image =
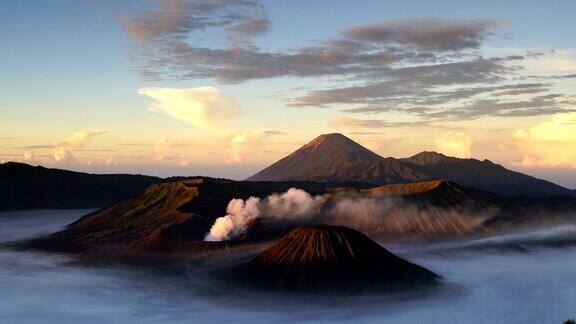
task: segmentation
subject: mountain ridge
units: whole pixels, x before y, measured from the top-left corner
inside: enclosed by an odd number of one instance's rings
[[[355,181],[376,184],[405,183],[444,179],[452,181],[461,185],[508,196],[523,195],[539,197],[564,194],[576,196],[576,190],[570,190],[554,183],[505,168],[488,160],[466,159],[447,156],[433,151],[425,151],[408,158],[383,157],[371,151],[343,135],[338,133],[321,135],[292,153],[246,179],[250,181],[317,181],[324,182]]]
[[[425,151],[408,158],[403,158],[399,160],[410,164],[410,166],[437,179],[445,179],[453,181],[462,185],[509,196],[524,195],[542,197],[542,196],[563,194],[576,195],[576,191],[568,189],[554,183],[515,171],[507,169],[503,166],[486,159],[482,160],[471,158],[466,159],[447,156],[439,153]]]
[[[141,175],[119,174],[94,174],[35,166],[17,162],[8,162],[0,164],[0,210],[31,209],[73,209],[101,207],[142,193],[149,185],[165,181],[160,178]]]

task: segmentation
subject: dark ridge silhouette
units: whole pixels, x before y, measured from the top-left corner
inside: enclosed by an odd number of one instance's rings
[[[376,184],[405,183],[444,179],[449,180],[464,186],[508,196],[521,195],[540,197],[551,195],[576,195],[576,191],[567,189],[553,183],[504,168],[487,160],[465,159],[450,157],[434,152],[423,152],[409,158],[397,159],[390,157],[384,158],[369,150],[341,134],[324,134],[268,167],[248,178],[249,181],[315,181],[326,182],[355,181]]]
[[[574,191],[560,186],[550,182],[517,172],[509,170],[488,160],[465,159],[450,157],[434,152],[423,152],[409,158],[401,159],[402,162],[408,163],[409,166],[419,171],[428,175],[434,179],[447,179],[462,185],[509,196],[520,195],[526,195],[538,197],[542,197],[550,195],[575,195]]]
[[[338,226],[312,226],[296,228],[252,260],[234,269],[233,276],[241,282],[248,282],[264,288],[294,291],[314,291],[318,292],[375,290],[382,289],[399,289],[434,283],[439,277],[432,272],[420,266],[411,263],[393,254],[360,232],[346,227]]]
[[[33,166],[21,163],[7,162],[0,165],[0,210],[27,209],[77,209],[101,207],[142,193],[149,185],[163,181],[161,178],[139,175],[116,174],[110,175],[101,175],[46,168],[41,166]]]

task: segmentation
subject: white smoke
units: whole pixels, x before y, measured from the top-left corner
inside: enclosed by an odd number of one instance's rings
[[[297,225],[310,224],[322,224],[347,226],[369,234],[392,236],[421,235],[429,236],[434,235],[460,235],[481,229],[485,220],[493,216],[496,210],[486,209],[482,211],[474,210],[445,208],[434,206],[428,206],[422,209],[415,204],[400,197],[382,196],[342,195],[325,195],[313,196],[300,189],[293,188],[282,194],[273,194],[263,199],[251,197],[245,201],[241,199],[234,199],[229,202],[226,215],[217,219],[204,239],[210,241],[222,241],[237,238],[248,232],[257,221],[278,221],[285,224]]]
[[[206,236],[205,241],[219,241],[232,239],[246,233],[250,227],[256,220],[261,218],[282,219],[296,220],[314,217],[319,214],[322,207],[326,201],[327,196],[312,196],[303,190],[295,188],[291,188],[287,192],[280,194],[273,194],[263,199],[255,197],[250,197],[245,201],[241,199],[234,199],[230,201],[227,207],[227,215],[217,219]]]

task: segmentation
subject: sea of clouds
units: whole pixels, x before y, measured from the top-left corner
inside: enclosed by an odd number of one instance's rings
[[[443,287],[435,292],[339,297],[265,295],[248,291],[227,292],[213,286],[193,266],[186,275],[163,275],[122,267],[95,267],[74,264],[71,256],[5,249],[0,250],[0,323],[180,323],[225,321],[261,323],[317,322],[397,323],[559,323],[568,318],[576,316],[574,305],[576,298],[576,249],[569,246],[559,247],[545,245],[559,236],[564,240],[576,237],[576,227],[564,227],[494,236],[481,240],[455,242],[447,248],[443,246],[409,246],[401,248],[388,247],[412,261],[420,264],[445,277]],[[85,211],[30,211],[14,213],[0,213],[0,239],[6,241],[45,234],[58,229],[82,215]],[[500,250],[495,242],[529,245],[531,250],[527,252]],[[455,252],[457,248],[471,245],[491,244],[491,249],[465,249]],[[530,245],[534,240],[541,243]]]

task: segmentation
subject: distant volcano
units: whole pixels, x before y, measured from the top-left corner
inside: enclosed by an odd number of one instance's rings
[[[460,185],[508,196],[521,195],[540,197],[551,195],[576,195],[576,192],[544,180],[507,169],[488,160],[464,159],[446,156],[435,152],[422,152],[409,158],[399,159],[380,156],[341,134],[335,133],[321,135],[294,152],[261,171],[248,178],[249,181],[307,181],[330,182],[358,182],[374,184],[405,183],[433,180],[450,180]]]
[[[430,177],[411,168],[394,158],[384,158],[360,145],[342,134],[335,133],[321,135],[291,154],[252,176],[246,180],[253,181],[310,181],[333,182],[354,182],[381,183],[414,182],[418,181],[429,180]]]
[[[252,260],[239,267],[236,274],[241,279],[266,288],[294,291],[355,291],[369,289],[398,289],[432,283],[439,277],[432,272],[420,266],[411,263],[391,253],[369,238],[357,231],[346,227],[321,225],[296,228]]]

